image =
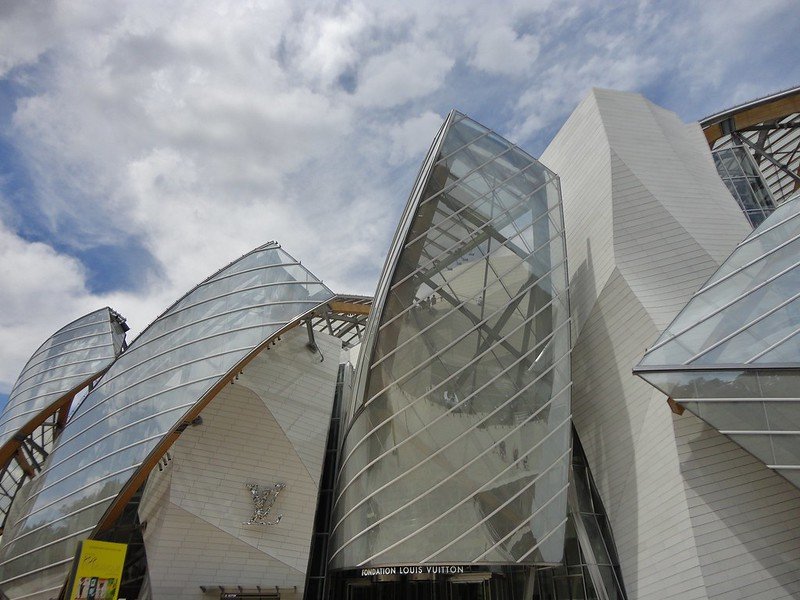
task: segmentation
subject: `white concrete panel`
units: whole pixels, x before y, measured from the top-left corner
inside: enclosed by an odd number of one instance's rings
[[[729,440],[716,440],[695,417],[673,417],[663,396],[630,372],[645,350],[749,230],[744,217],[718,177],[699,128],[633,94],[595,89],[579,106],[544,153],[541,161],[561,176],[575,337],[573,356],[573,417],[614,531],[626,587],[631,598],[783,598],[796,594],[798,527],[800,513],[792,486],[767,470]]]
[[[316,332],[317,342],[326,360],[306,348],[306,331],[300,328],[293,330],[249,364],[233,385],[226,386],[201,414],[203,423],[186,429],[170,451],[171,457],[163,471],[153,470],[140,507],[140,519],[149,521],[144,533],[153,598],[204,598],[200,586],[282,587],[281,596],[301,596],[308,562],[321,468],[334,393],[340,347],[339,339]],[[286,485],[274,504],[270,517],[283,516],[277,525],[246,525],[253,514],[253,502],[245,483],[256,483],[265,488],[279,482]],[[311,417],[300,426],[296,406]]]
[[[255,358],[236,383],[249,388],[262,400],[289,440],[314,482],[318,485],[325,451],[326,435],[319,435],[320,431],[327,432],[341,349],[341,341],[335,337],[315,331],[315,339],[318,349],[316,353],[309,350],[307,333],[304,328],[296,328],[283,336],[276,350],[265,351]],[[314,369],[308,369],[309,363],[314,364]]]

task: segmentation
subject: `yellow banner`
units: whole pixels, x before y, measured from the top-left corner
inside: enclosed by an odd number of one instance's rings
[[[78,553],[70,600],[117,600],[122,573],[128,544],[115,543],[90,540],[86,540],[81,543]]]

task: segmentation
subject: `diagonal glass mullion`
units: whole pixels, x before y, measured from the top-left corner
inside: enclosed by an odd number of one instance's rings
[[[35,532],[48,527],[52,524],[67,518],[73,517],[81,512],[92,508],[98,505],[113,499],[117,495],[113,495],[89,504],[71,512],[65,514],[49,523],[45,523],[29,530],[17,536],[13,539],[13,543]],[[2,565],[15,560],[13,557],[12,559],[0,563]]]
[[[35,363],[26,366],[25,370],[19,375],[21,376],[29,372],[34,367],[55,359],[75,353],[107,347],[110,347],[114,344],[110,343],[105,343],[94,346],[84,346],[80,348],[67,350],[54,355],[49,356]],[[97,359],[101,360],[107,357],[104,356],[98,356]],[[101,334],[97,337],[104,337],[108,334]],[[8,398],[12,398],[11,394]],[[13,387],[12,392],[13,394]]]
[[[549,532],[539,540],[536,541],[535,545],[531,548],[522,556],[516,560],[517,564],[521,562],[542,544],[553,535],[562,527],[565,525],[568,519],[566,517]]]
[[[42,374],[54,371],[54,370],[86,363],[91,363],[103,360],[104,357],[93,357],[89,358],[65,363],[55,364],[48,368],[28,376],[24,379],[19,379],[15,385],[16,386]],[[35,385],[43,385],[53,380],[48,380]],[[87,375],[91,373],[78,373],[73,376]]]
[[[45,349],[41,351],[36,353],[33,358],[43,353],[55,348],[76,342],[81,340],[95,338],[103,336],[108,334],[110,332],[101,332],[80,336],[63,341],[58,342],[53,344],[49,346]],[[40,361],[35,364],[40,364],[45,361],[50,359],[52,357],[48,357]]]
[[[467,337],[480,327],[506,308],[501,306],[479,322],[470,330],[462,334],[451,342],[439,350],[436,354],[429,357],[414,367],[404,374],[398,377],[392,382],[383,388],[363,403],[364,407],[368,406],[372,401],[388,389],[403,380],[431,362],[435,358],[451,348],[459,342]],[[517,294],[518,297],[525,295],[538,281],[538,280]],[[560,267],[565,261],[564,260],[553,268]],[[554,290],[553,297],[560,298]],[[552,270],[543,276],[544,278],[551,273]],[[517,297],[509,299],[513,302]]]
[[[422,199],[418,204],[417,209],[423,205],[443,194],[447,193],[456,187],[463,184],[463,181],[469,176],[477,172],[481,169],[492,163],[500,157],[512,151],[510,147],[497,154],[493,155],[487,160],[464,173],[460,177],[449,184],[445,185],[442,189],[427,197]]]
[[[481,352],[487,345],[491,343],[492,338],[496,338],[501,333],[502,329],[515,312],[519,312],[519,314],[524,320],[525,316],[518,308],[521,301],[527,297],[530,298],[527,294],[520,296],[519,293],[513,295],[508,293],[509,298],[513,298],[506,304],[502,313],[495,324],[482,329],[482,333],[487,333],[486,339],[482,343],[478,345],[477,352]],[[533,286],[529,285],[535,275],[532,274],[526,282],[521,285],[520,290],[525,289],[533,290]],[[552,270],[545,275],[537,279],[533,282],[534,286],[550,275]]]
[[[98,346],[91,346],[85,345],[92,342],[89,342],[77,348],[71,348],[65,351],[60,351],[53,354],[49,354],[38,360],[34,360],[42,355],[42,352],[36,354],[31,357],[23,370],[20,374],[21,377],[29,373],[36,367],[54,360],[60,357],[73,353],[101,347],[109,346],[112,344],[102,344]],[[101,339],[111,336],[110,330],[78,337],[55,343],[48,347],[45,352],[49,352],[54,349],[82,340],[93,339]]]
[[[492,478],[480,486],[449,509],[415,531],[366,559],[356,566],[359,567],[412,538],[440,520],[457,508],[472,499],[476,493],[498,479],[544,443],[550,437],[571,421],[571,416],[568,417],[523,454]],[[405,505],[382,518],[369,526],[366,531],[383,521],[400,512],[409,506],[414,504],[460,472],[462,470],[484,456],[495,448],[499,442],[496,442],[462,467]],[[508,433],[501,441],[503,441],[509,437],[532,419],[532,414]]]
[[[50,483],[47,487],[37,491],[37,493],[30,498],[38,497],[42,491],[49,489],[83,471],[112,456],[163,437],[166,432],[160,432],[146,438],[137,440],[125,446],[119,447],[104,455],[64,475],[59,479]],[[94,485],[97,481],[91,481],[63,496],[55,499],[46,504],[40,506],[26,515],[30,516],[39,512],[88,487]],[[161,411],[161,412],[142,419],[135,424],[140,424],[152,419],[155,416],[162,416],[181,409],[190,407],[193,403],[186,403],[186,404]],[[58,519],[49,522],[50,525],[60,519]],[[134,423],[124,427],[126,428],[132,427]],[[137,464],[141,464],[140,460]]]
[[[551,242],[559,237],[560,231],[555,236],[543,243],[540,247],[535,249],[526,257],[522,259],[506,270],[493,281],[470,296],[460,301],[454,295],[451,299],[456,301],[451,303],[452,308],[418,332],[412,337],[398,345],[394,346],[391,351],[370,365],[370,369],[374,368],[409,342],[438,324],[445,318],[453,314],[456,310],[460,310],[465,304],[477,298],[501,281],[502,278],[521,267],[528,266],[528,260],[538,252],[549,247]],[[467,271],[437,287],[432,287],[431,294],[436,293],[444,295],[443,287],[448,287],[461,276],[468,272]],[[381,326],[383,328],[415,308],[418,304],[414,302]],[[538,278],[536,284],[563,264],[563,260],[559,265],[554,265],[552,269]],[[477,262],[483,262],[500,249],[497,248]],[[432,280],[427,280],[431,284],[436,285]],[[513,295],[508,293],[509,299]]]
[[[535,163],[531,163],[523,168],[515,172],[505,179],[499,182],[496,186],[481,194],[464,206],[450,215],[445,219],[433,227],[438,227],[445,221],[452,218],[461,212],[473,206],[494,192],[498,189],[505,189],[505,185],[514,178],[524,173],[533,167],[540,166]],[[524,198],[529,198],[544,187],[553,181],[554,177],[551,176],[532,191],[523,195]],[[430,228],[413,239],[405,243],[403,249],[407,248],[426,236],[430,230]],[[511,195],[517,196],[512,191]]]
[[[453,406],[445,413],[408,438],[409,439],[414,437],[426,429],[445,415],[452,413],[455,409],[465,405],[465,404],[516,366],[520,361],[543,345],[547,345],[555,336],[555,332],[570,321],[567,320],[559,326],[515,362],[505,368],[491,379]],[[469,368],[476,360],[482,358],[478,355],[474,360],[462,367],[447,379],[438,383],[438,384],[390,416],[374,427],[365,435],[359,440],[345,458],[340,467],[339,475],[342,473],[341,469],[350,458],[358,447],[379,429],[413,406],[418,402],[448,383],[448,381],[461,372]],[[509,399],[480,421],[479,424],[491,417],[507,405],[554,368],[556,362],[541,373],[531,382],[526,385]],[[369,465],[360,469],[347,483],[344,487],[349,487],[355,480]],[[344,489],[336,498],[334,502],[335,507],[344,494]],[[350,510],[339,522],[343,521],[345,517],[364,502],[360,502]],[[449,445],[465,435],[464,431],[459,436],[450,442]],[[524,326],[523,322],[513,331],[508,334],[510,335],[520,327]],[[339,476],[336,479],[338,487],[339,481]],[[489,349],[482,354],[488,354]],[[406,442],[402,441],[399,445]],[[374,493],[379,492],[381,488]]]
[[[0,585],[5,585],[22,578],[26,578],[38,573],[52,568],[58,566],[73,562],[74,558],[70,557],[46,565],[23,573],[14,577],[0,581]],[[41,593],[51,592],[61,590],[64,584],[60,584],[57,586],[41,590]],[[90,529],[88,528],[64,537],[63,539],[69,539],[90,531]],[[8,563],[13,561],[12,558]]]
[[[0,566],[8,564],[46,547],[56,544],[90,531],[94,527],[89,527],[78,532],[72,533],[53,540],[44,545],[35,547],[25,552],[17,554],[7,560],[0,563]],[[21,577],[27,576],[37,571],[28,571],[17,577],[5,580],[1,583],[7,583]],[[48,565],[42,568],[45,569],[53,565]],[[73,558],[69,558],[69,562],[72,562]],[[56,589],[60,589],[62,586],[58,586]]]
[[[34,389],[44,386],[48,386],[53,383],[60,382],[67,380],[79,378],[85,378],[92,373],[73,373],[66,376],[49,378],[45,381],[33,384],[19,391],[19,395]],[[40,397],[50,395],[57,392],[51,391],[47,391],[42,394],[23,400],[20,404],[27,402]],[[41,374],[47,373],[50,370],[41,371]],[[93,362],[97,360],[96,358],[86,362]],[[70,388],[63,391],[69,391]]]
[[[323,283],[318,281],[287,280],[283,281],[270,282],[247,287],[237,288],[215,296],[209,297],[191,304],[177,308],[162,316],[159,320],[163,322],[187,310],[224,298],[247,292],[278,286],[306,285],[311,286],[320,286],[325,287]]]
[[[260,323],[256,325],[219,332],[213,335],[187,341],[177,346],[170,347],[156,354],[151,355],[117,373],[110,377],[104,378],[100,385],[103,386],[136,368],[154,359],[197,342],[201,342],[216,336],[260,327],[267,327],[287,324],[284,321]],[[279,301],[241,306],[226,312],[219,312],[212,315],[181,326],[145,341],[140,348],[149,343],[186,328],[197,324],[233,314],[245,313],[253,309],[269,306],[295,304],[322,304],[316,300],[293,300],[291,301]],[[127,351],[126,356],[131,355],[131,351]]]
[[[178,384],[166,389],[164,389],[139,399],[110,413],[106,416],[96,421],[68,440],[70,441],[79,437],[94,427],[132,406],[138,405],[154,398],[164,393],[171,392],[212,379],[221,377],[224,373],[222,375],[214,374]],[[67,456],[62,458],[57,462],[47,465],[43,472],[49,472],[93,446],[97,441],[101,441],[111,436],[120,431],[151,420],[156,417],[166,413],[171,412],[179,408],[190,406],[191,404],[181,405],[174,408],[168,408],[157,413],[150,414],[136,421],[132,422],[120,427],[93,441],[88,444],[77,449]],[[52,484],[38,490],[29,497],[29,500],[34,498],[43,491],[51,487]],[[23,516],[20,521],[26,517]]]
[[[315,300],[293,300],[289,301],[272,301],[255,304],[249,304],[243,307],[239,306],[228,311],[216,312],[212,314],[178,326],[172,329],[163,332],[146,340],[139,346],[126,352],[126,356],[130,356],[134,350],[144,347],[151,343],[198,324],[234,314],[240,313],[260,308],[297,303],[298,304],[315,303]],[[123,374],[129,372],[133,368],[151,360],[152,357],[145,359],[106,379],[103,383],[107,383]],[[275,325],[282,323],[282,322],[263,323],[264,326]],[[153,356],[160,356],[165,353],[163,352]]]
[[[302,266],[300,262],[295,261],[291,262],[287,262],[264,265],[217,275],[210,278],[202,282],[192,289],[190,293],[192,293],[211,284],[219,282],[223,280],[253,272],[269,270],[274,268],[294,266]],[[181,300],[186,298],[185,295]]]
[[[480,555],[470,561],[474,564],[496,549],[524,527],[539,512],[550,504],[569,488],[569,482],[560,489],[555,492],[554,495],[545,502],[528,517],[515,527],[492,546]],[[554,531],[558,529],[559,526],[555,526]],[[552,464],[558,464],[556,462]]]
[[[233,354],[240,354],[249,350],[250,347],[238,348],[200,357],[193,360],[166,368],[136,381],[106,397],[102,402],[82,413],[81,417],[87,414],[97,406],[104,404],[113,398],[141,384],[163,375],[167,373],[181,369],[191,365]],[[115,410],[95,421],[70,437],[62,440],[61,443],[62,447],[68,443],[84,434],[87,431],[98,424],[136,404],[159,395],[160,391],[139,399]],[[49,466],[54,467],[75,455],[72,454]],[[177,386],[166,390],[162,390],[163,392],[172,391],[182,386]],[[193,383],[204,380],[203,379],[190,382]]]
[[[445,264],[435,264],[438,259],[452,250],[456,248],[459,244],[454,244],[445,251],[435,257],[425,265],[420,265],[413,271],[398,281],[392,284],[390,288],[392,291],[420,271],[429,269],[430,267],[435,266],[441,270],[453,262],[457,257]],[[519,207],[527,202],[528,196],[516,204],[511,206],[488,221],[482,226],[472,231],[470,235],[478,234],[484,228],[492,224],[502,216]],[[464,248],[472,249],[487,239],[477,236],[469,240],[463,240]],[[545,217],[549,216],[552,212],[561,206],[557,204],[535,218],[526,228],[531,227]],[[505,246],[510,240],[510,238],[500,242],[501,246]],[[462,250],[459,256],[462,256],[466,252]]]
[[[88,327],[104,323],[108,323],[110,328],[110,322],[107,311],[100,320],[87,323],[76,324],[62,329],[55,333],[52,337],[60,336],[64,334],[81,328]],[[99,309],[102,311],[103,309]]]
[[[699,320],[691,324],[674,334],[670,337],[656,344],[646,352],[646,356],[668,343],[678,338],[688,331],[694,328],[720,313],[739,301],[768,285],[780,277],[790,272],[800,266],[799,260],[788,267],[751,288],[736,297],[730,301]]]
[[[800,334],[800,326],[767,348],[763,350],[749,359],[745,361],[745,364],[751,364],[763,356],[774,350],[782,345],[796,335]]]
[[[507,339],[534,318],[542,311],[556,303],[552,301],[532,315],[527,320],[520,323],[492,346],[476,356],[468,363],[464,365],[447,378],[441,381],[423,394],[405,405],[373,428],[358,440],[339,466],[339,473],[336,478],[337,486],[343,471],[342,469],[360,446],[372,435],[382,427],[422,400],[448,383],[454,377],[468,370],[474,363],[493,351]],[[557,331],[570,322],[567,318],[551,332],[535,344],[533,348],[521,356],[513,363],[507,367],[502,368],[501,372],[453,406],[446,414],[450,413],[455,408],[462,406],[526,358],[530,354],[544,345],[546,347],[555,337]],[[344,492],[336,496],[335,505],[340,499]],[[349,486],[355,478],[355,475],[347,485]]]
[[[783,249],[788,245],[799,239],[800,239],[800,232],[798,234],[783,242],[777,246],[742,265],[733,271],[725,275],[719,279],[705,286],[693,294],[693,298],[702,294],[712,288],[738,274],[757,263],[762,261],[767,257]]]
[[[732,338],[773,314],[792,302],[800,298],[800,291],[761,315],[747,323],[690,358],[682,364],[689,364],[728,341]]]
[[[549,407],[560,394],[571,388],[572,383],[568,382],[566,386],[553,395],[546,403],[511,429],[501,438],[493,443],[463,465],[435,484],[424,492],[368,526],[346,541],[330,556],[331,560],[350,543],[381,523],[416,503],[423,498],[469,467],[494,449],[541,413],[544,409]],[[563,422],[556,426],[523,454],[487,482],[483,483],[478,490],[494,482],[545,442],[565,424],[570,422],[571,416]],[[401,477],[417,468],[429,460],[427,456],[422,462],[415,465],[410,469],[386,484],[360,501],[359,505],[383,489],[394,483]],[[548,370],[552,370],[565,357],[569,357],[569,351],[558,359]],[[342,518],[331,531],[331,535],[344,520]],[[539,380],[540,377],[528,384],[525,389],[530,387]],[[510,401],[522,394],[525,390],[520,390]]]
[[[500,366],[502,370],[488,381],[424,426],[385,451],[367,464],[354,474],[347,483],[342,485],[343,490],[335,499],[334,507],[344,494],[346,489],[363,473],[371,466],[379,461],[390,453],[427,430],[440,420],[463,406],[485,389],[502,377],[527,357],[546,344],[554,338],[556,331],[570,321],[565,321],[521,356],[514,362],[506,367]],[[484,355],[488,354],[491,348],[481,353],[426,393],[409,403],[376,426],[359,440],[339,467],[340,471],[359,446],[375,432],[445,384],[455,376],[469,368]],[[534,383],[539,381],[554,366],[551,366],[523,388],[476,423],[466,431],[460,434],[450,442],[425,459],[425,462],[445,449],[472,430],[478,425],[488,420]],[[340,520],[340,522],[356,508],[363,503],[360,502],[349,510]],[[511,334],[527,323],[520,323]]]
[[[261,328],[272,324],[266,324],[263,323],[255,325],[230,329],[186,342],[177,346],[171,347],[158,354],[148,358],[138,364],[143,364],[153,359],[175,351],[195,343],[206,341],[210,339],[244,331]],[[118,390],[105,398],[99,403],[91,406],[79,415],[77,413],[71,421],[75,422],[96,408],[117,395],[123,390]],[[95,390],[99,389],[112,380],[104,380]],[[125,390],[136,385],[135,381]],[[280,324],[286,324],[282,321]],[[135,365],[132,369],[139,365]],[[131,372],[129,370],[124,372]]]
[[[105,321],[106,326],[103,330],[72,337],[65,335],[78,330],[104,324],[104,321],[94,323],[73,328],[68,331],[60,331],[55,334],[39,347],[29,359],[29,363],[35,358],[43,354],[48,352],[54,348],[79,340],[108,335],[111,333],[111,328],[110,321]],[[39,364],[40,361],[35,364]]]
[[[490,129],[486,129],[482,132],[479,132],[476,136],[450,152],[438,158],[434,165],[434,167],[442,164],[457,154],[463,151],[474,144],[478,141],[494,133]],[[452,132],[454,127],[460,120],[451,124],[448,136]]]
[[[465,537],[470,533],[485,523],[538,482],[542,475],[554,468],[561,460],[569,455],[570,450],[568,450],[547,467],[535,477],[491,512],[468,529],[459,536],[451,541],[420,561],[421,563],[425,563]],[[560,494],[570,486],[568,482],[550,498],[525,519],[522,524],[529,523],[542,509],[548,505]]]
[[[550,238],[544,244],[530,252],[527,256],[520,258],[520,262],[514,267],[505,272],[506,274],[521,264],[523,264],[536,253],[558,237],[562,232],[559,230],[557,235]],[[380,325],[379,331],[383,329],[416,306],[416,301]],[[467,271],[464,272],[440,285],[433,283],[431,287],[431,293],[439,292],[446,286],[450,285],[452,282],[465,275]],[[507,247],[505,243],[502,243],[481,257],[477,262],[486,260],[496,254],[502,249]],[[533,227],[538,220],[538,218],[521,230],[520,234]],[[427,275],[424,280],[433,282]],[[469,299],[477,297],[476,294]]]

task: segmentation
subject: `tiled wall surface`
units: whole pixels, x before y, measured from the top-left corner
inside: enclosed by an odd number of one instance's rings
[[[613,528],[626,586],[631,599],[764,598],[797,597],[800,568],[800,493],[762,465],[757,472],[754,459],[687,412],[679,418],[671,415],[665,396],[631,374],[632,367],[688,300],[749,231],[743,215],[718,178],[698,125],[685,125],[676,115],[650,103],[637,94],[594,90],[574,112],[540,159],[560,176],[566,227],[573,323],[573,418]]]
[[[172,459],[162,471],[153,470],[140,510],[141,519],[151,521],[144,533],[153,598],[204,598],[200,585],[214,588],[207,593],[218,596],[220,585],[234,591],[238,585],[248,589],[281,587],[281,597],[301,596],[305,578],[318,488],[340,354],[340,340],[320,333],[315,333],[320,352],[313,353],[306,347],[307,335],[304,328],[296,328],[250,363],[234,384],[226,387],[202,413],[203,424],[186,430],[170,452]],[[277,525],[245,525],[253,514],[253,502],[245,483],[256,483],[265,487],[281,482],[286,485],[276,500],[270,516],[284,515]]]

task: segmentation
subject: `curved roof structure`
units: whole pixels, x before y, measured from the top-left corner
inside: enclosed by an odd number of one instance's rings
[[[800,86],[754,100],[709,116],[699,121],[711,149],[717,155],[718,151],[735,148],[746,148],[748,153],[754,160],[776,204],[780,204],[800,188]],[[735,178],[745,179],[749,169],[748,161],[743,163],[744,168],[740,169],[734,156],[718,155],[717,162],[733,166],[733,170],[727,168]],[[739,196],[736,190],[732,189],[733,196]],[[741,178],[735,174],[742,171]]]
[[[796,388],[800,377],[800,226],[800,199],[800,194],[786,202],[736,247],[732,254],[694,296],[646,353],[633,372],[664,392],[739,444],[800,487],[800,399]]]
[[[336,569],[414,563],[540,563],[560,560],[563,549],[570,431],[569,317],[562,217],[557,177],[537,161],[490,130],[455,111],[450,114],[429,151],[405,211],[380,280],[359,363],[350,422],[343,445],[333,520],[331,565]]]
[[[217,392],[278,335],[301,322],[335,295],[297,261],[272,242],[250,252],[202,282],[158,317],[114,364],[71,417],[43,472],[25,492],[24,503],[9,521],[0,556],[0,587],[14,587],[16,596],[62,581],[78,541],[110,525],[166,450]]]
[[[39,472],[68,416],[72,401],[76,394],[95,380],[108,368],[124,349],[125,319],[109,308],[104,308],[88,314],[61,328],[39,347],[26,364],[11,391],[5,408],[0,417],[0,533],[3,530],[8,512],[16,494],[25,481]]]

